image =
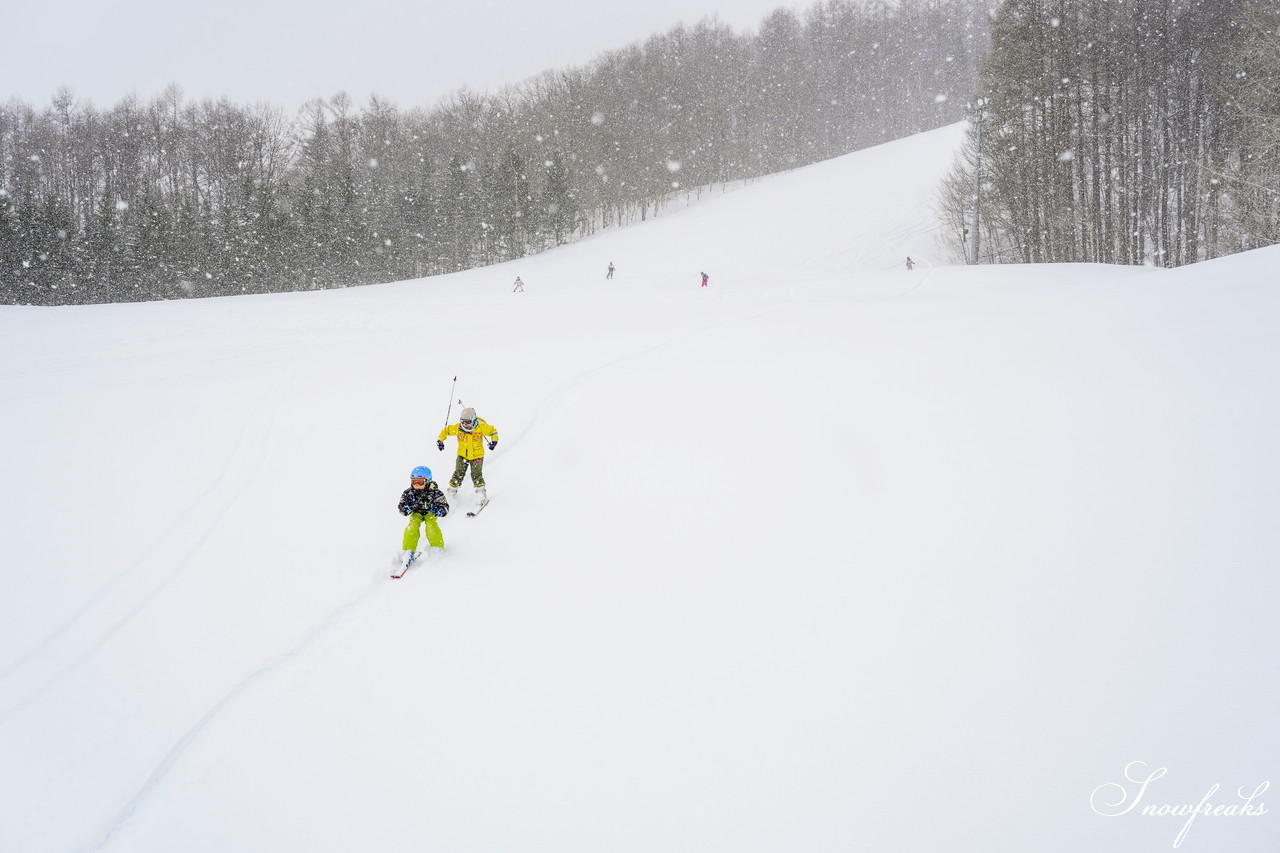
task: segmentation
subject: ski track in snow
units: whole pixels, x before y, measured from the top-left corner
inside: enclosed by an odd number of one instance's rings
[[[594,366],[568,379],[539,401],[532,417],[523,423],[523,429],[518,430],[508,446],[514,450],[518,448],[522,437],[535,432],[546,414],[557,409],[562,398],[576,386],[589,377],[617,366],[646,356],[689,338],[695,337],[721,327],[751,321],[794,308],[796,297],[789,292],[789,303],[766,310],[685,330],[661,342],[638,351]],[[519,470],[518,455],[513,470]]]
[[[128,579],[134,575],[168,544],[185,541],[192,543],[175,563],[144,595],[120,606],[119,614],[105,630],[92,632],[94,639],[67,664],[44,680],[40,686],[11,701],[0,712],[0,727],[90,660],[131,623],[167,588],[183,574],[191,558],[216,530],[220,521],[254,479],[266,457],[283,397],[279,390],[297,373],[296,361],[273,382],[245,421],[235,447],[222,467],[220,476],[175,522],[123,571],[110,581],[77,611],[26,652],[8,664],[0,674],[0,687],[28,664],[44,654]],[[217,510],[204,509],[218,494],[231,492],[216,501]],[[193,534],[186,531],[203,525],[203,532]]]
[[[80,849],[87,851],[98,851],[108,848],[163,785],[165,779],[200,736],[239,698],[282,667],[299,658],[325,633],[347,615],[356,611],[376,594],[384,581],[384,572],[380,572],[362,595],[338,607],[317,624],[291,649],[278,655],[240,680],[216,703],[173,745],[132,796],[94,841]],[[554,409],[558,400],[587,378],[625,363],[645,357],[679,342],[725,326],[747,322],[795,308],[795,296],[790,296],[787,304],[686,330],[652,346],[592,367],[567,380],[540,401],[531,422],[536,426],[545,413]],[[86,660],[130,621],[181,572],[180,566],[75,664],[61,672],[45,687],[25,699],[20,707],[0,716],[0,725],[10,714],[33,701]],[[216,527],[216,519],[190,552],[195,552]],[[413,567],[421,570],[440,561],[426,562],[421,558]],[[60,627],[56,634],[62,633],[73,624],[74,619]],[[511,443],[513,453],[518,450],[520,442],[519,437]],[[234,496],[224,507],[218,518],[234,504]],[[252,480],[251,475],[241,486],[236,495]],[[281,399],[279,394],[269,393],[266,398]],[[517,436],[524,436],[530,428],[517,431]],[[247,423],[240,443],[249,432]],[[265,448],[270,442],[262,441],[257,446]],[[52,634],[43,645],[57,638]],[[519,468],[517,452],[514,468]],[[33,658],[39,650],[26,655]],[[172,529],[182,526],[180,520]],[[97,598],[106,595],[107,588]]]
[[[289,649],[279,654],[234,684],[225,695],[207,710],[168,751],[134,793],[93,841],[79,848],[86,853],[106,849],[142,810],[163,784],[166,778],[200,736],[216,722],[220,715],[241,697],[286,665],[301,658],[313,644],[348,615],[357,611],[381,590],[390,590],[398,588],[383,586],[389,579],[380,571],[363,593],[332,610],[317,623]]]

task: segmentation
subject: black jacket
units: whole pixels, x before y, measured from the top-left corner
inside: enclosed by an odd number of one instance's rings
[[[399,502],[399,511],[406,516],[416,512],[422,514],[432,514],[438,517],[444,517],[449,512],[449,506],[443,493],[434,481],[429,481],[424,489],[416,490],[411,487],[404,491]]]

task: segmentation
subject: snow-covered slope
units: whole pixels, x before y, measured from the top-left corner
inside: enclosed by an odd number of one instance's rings
[[[936,249],[931,202],[963,132],[954,126],[800,170],[521,262],[434,279],[334,292],[63,309],[0,309],[0,518],[0,851],[223,851],[1056,851],[1169,849],[1188,818],[1141,815],[1145,805],[1220,804],[1236,804],[1276,772],[1280,503],[1277,248],[1172,271],[1092,266],[948,268]],[[471,520],[469,486],[442,523],[449,553],[389,581],[403,523],[394,506],[415,464],[447,477],[454,458],[433,440],[459,398],[502,432],[486,466],[493,506]],[[1243,853],[1276,849],[1275,814],[1198,816],[1181,849]],[[1168,768],[1125,814],[1138,790],[1133,777]]]

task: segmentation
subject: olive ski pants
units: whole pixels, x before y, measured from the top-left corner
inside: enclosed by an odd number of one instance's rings
[[[454,472],[449,482],[450,487],[457,488],[461,486],[465,477],[469,465],[473,485],[478,488],[485,486],[482,470],[484,458],[480,457],[470,460],[458,455]]]
[[[412,551],[416,550],[419,542],[420,532],[420,526],[425,528],[427,541],[430,547],[439,548],[444,548],[443,536],[435,516],[430,514],[413,513],[409,517],[409,522],[403,534],[402,549]]]

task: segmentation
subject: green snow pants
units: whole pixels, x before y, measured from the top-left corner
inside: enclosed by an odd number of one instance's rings
[[[476,488],[483,487],[485,483],[482,472],[483,462],[483,456],[468,461],[464,456],[458,456],[454,472],[449,482],[450,487],[457,488],[462,485],[468,466],[470,466],[472,483]]]
[[[413,551],[417,549],[420,535],[420,527],[425,527],[427,540],[430,547],[443,548],[445,543],[435,515],[414,513],[409,516],[409,522],[403,534],[402,549]]]

